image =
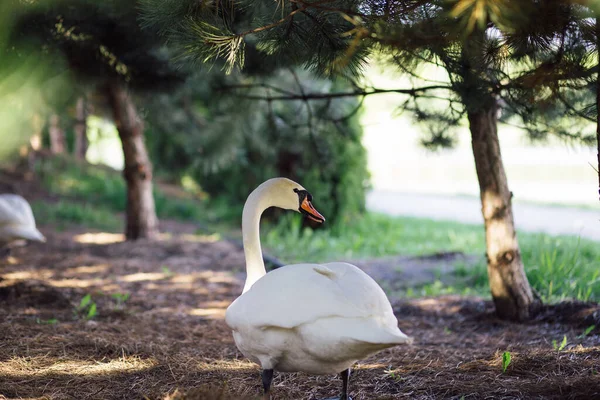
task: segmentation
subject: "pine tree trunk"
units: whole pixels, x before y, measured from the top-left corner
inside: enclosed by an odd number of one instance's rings
[[[77,98],[76,109],[76,119],[74,131],[75,131],[75,137],[74,154],[76,158],[81,159],[85,159],[87,150],[89,144],[87,136],[87,117],[86,102],[84,96]]]
[[[523,321],[531,318],[539,304],[533,293],[526,276],[515,232],[511,200],[512,194],[509,190],[501,156],[497,128],[497,106],[493,100],[488,107],[483,107],[468,113],[472,142],[472,146],[479,183],[486,238],[486,249],[490,287],[497,314],[500,318],[518,321]]]
[[[58,115],[54,114],[50,116],[49,125],[49,131],[48,129],[50,140],[50,151],[54,154],[63,154],[65,151],[65,147],[66,141],[64,132],[60,126],[60,119]]]
[[[152,166],[146,150],[143,134],[143,123],[138,114],[132,99],[124,86],[118,83],[111,83],[108,87],[108,97],[112,108],[114,119],[122,144],[125,162],[124,175],[127,185],[126,237],[129,241],[141,238],[155,238],[158,233],[158,221],[156,216],[152,185]]]

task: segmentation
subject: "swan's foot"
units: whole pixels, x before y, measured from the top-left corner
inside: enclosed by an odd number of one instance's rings
[[[11,252],[11,248],[7,246],[5,247],[0,247],[0,259],[7,258],[10,256]]]
[[[322,400],[353,400],[352,397],[348,396],[346,397],[339,397],[324,399]]]
[[[342,393],[340,397],[324,399],[325,400],[352,400],[352,398],[348,395],[349,381],[351,369],[348,369],[340,373],[340,375],[342,379]]]
[[[264,393],[263,396],[263,400],[269,400],[271,399],[270,392],[270,388],[272,381],[274,373],[274,369],[263,369],[261,373],[261,375],[263,386]]]

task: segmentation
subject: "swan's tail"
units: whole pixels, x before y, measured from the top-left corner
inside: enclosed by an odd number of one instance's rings
[[[386,345],[390,345],[409,344],[413,342],[413,339],[405,334],[396,326],[388,326],[382,325],[374,321],[369,321],[369,323],[363,325],[364,329],[357,330],[354,336],[357,339],[368,343]]]
[[[1,227],[2,232],[1,233],[3,236],[16,238],[17,239],[23,239],[33,241],[45,242],[46,240],[42,233],[34,227],[30,226],[13,225]]]
[[[313,322],[310,327],[323,336],[332,335],[332,338],[338,338],[342,337],[353,341],[367,343],[382,348],[390,347],[401,344],[408,344],[413,342],[412,338],[404,334],[397,326],[390,323],[392,321],[383,321],[377,318],[350,318],[332,317]]]

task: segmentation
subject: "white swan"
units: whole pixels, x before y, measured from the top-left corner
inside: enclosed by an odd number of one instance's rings
[[[264,210],[272,206],[299,211],[314,221],[324,222],[324,218],[312,205],[312,196],[299,184],[284,178],[274,178],[263,183],[249,195],[243,210],[242,227],[247,276],[243,293],[227,309],[226,322],[232,330],[236,345],[245,356],[262,367],[262,376],[265,398],[270,398],[269,392],[274,370],[284,372],[304,372],[314,374],[328,374],[341,373],[343,383],[341,399],[348,400],[348,380],[351,366],[357,361],[380,350],[411,341],[399,328],[391,306],[383,291],[375,281],[360,269],[350,264],[340,262],[323,264],[298,264],[285,266],[266,274],[260,242],[259,229],[260,217]]]
[[[0,249],[9,244],[15,241],[20,240],[45,241],[43,234],[37,229],[33,213],[29,204],[23,197],[13,194],[0,194]]]

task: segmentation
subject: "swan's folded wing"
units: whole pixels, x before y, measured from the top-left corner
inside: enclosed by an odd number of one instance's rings
[[[20,196],[11,194],[5,194],[0,196],[0,225],[12,225],[16,224],[35,227],[35,220],[30,205],[25,199]]]
[[[344,263],[321,264],[299,264],[286,266],[269,273],[254,284],[251,289],[238,298],[227,310],[226,321],[231,328],[235,329],[240,326],[292,328],[327,317],[362,318],[391,313],[392,309],[382,289],[366,274],[355,266]]]

